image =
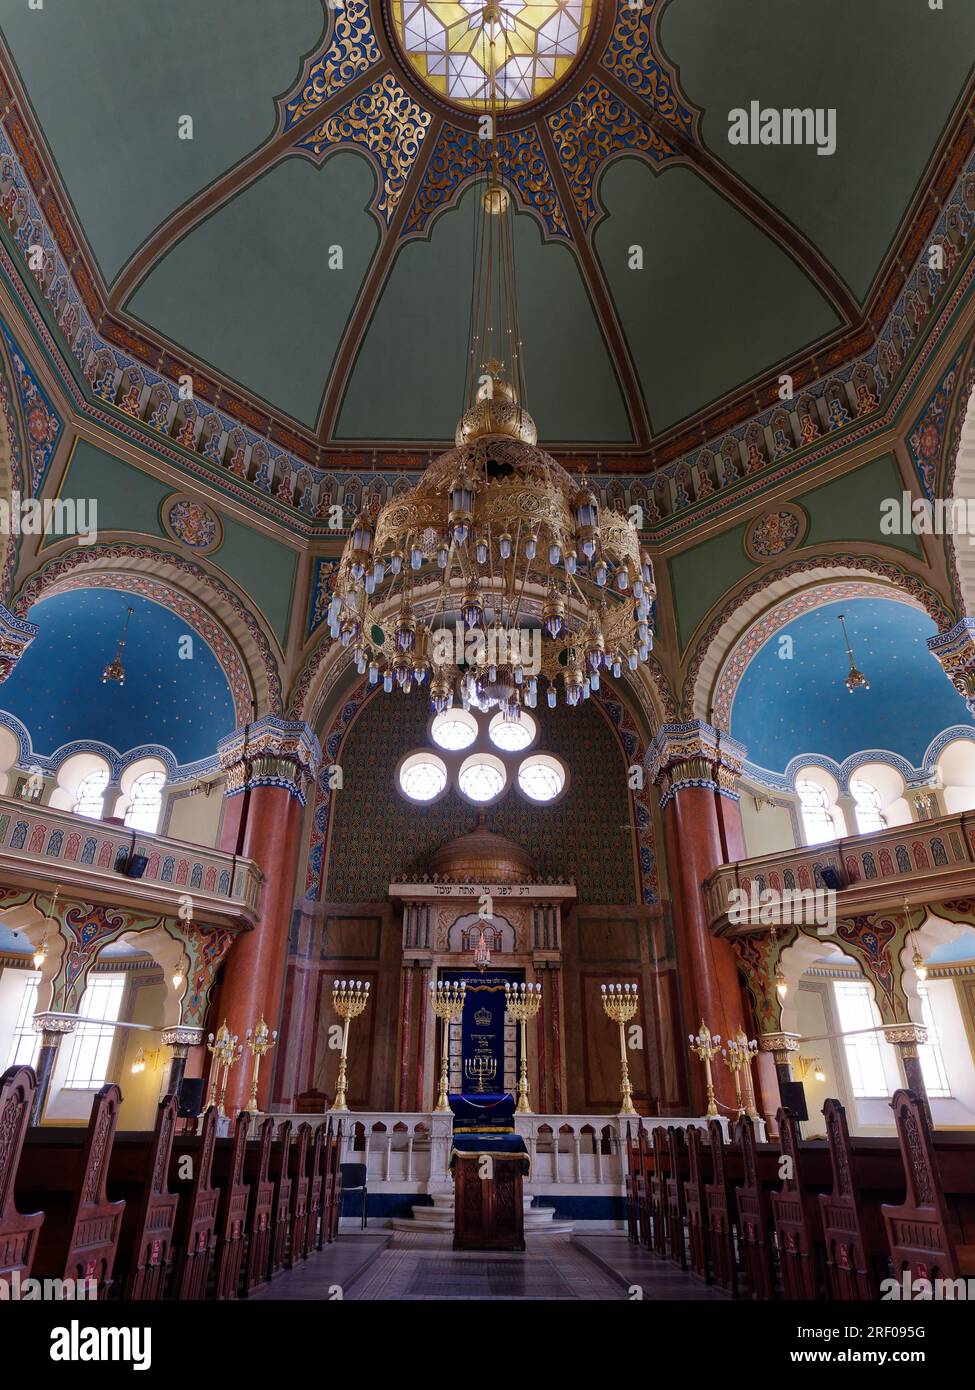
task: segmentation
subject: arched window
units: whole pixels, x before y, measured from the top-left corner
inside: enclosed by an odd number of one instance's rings
[[[103,801],[109,778],[107,769],[97,768],[84,776],[78,784],[75,802],[72,809],[77,814],[92,818],[100,818],[103,813]]]
[[[808,779],[798,779],[796,785],[807,842],[811,845],[827,842],[836,839],[836,829],[829,811],[829,798],[823,786]]]
[[[124,824],[130,828],[152,834],[156,832],[162,807],[162,790],[165,784],[165,773],[158,770],[150,770],[142,773],[134,780],[129,790],[129,805],[124,818]]]
[[[855,802],[857,826],[860,834],[869,834],[886,828],[888,822],[882,812],[883,801],[880,791],[870,782],[860,779],[852,779],[849,786]]]

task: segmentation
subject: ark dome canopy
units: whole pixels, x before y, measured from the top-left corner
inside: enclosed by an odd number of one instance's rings
[[[430,872],[450,881],[460,882],[471,881],[498,883],[526,883],[533,879],[535,871],[531,858],[523,848],[514,842],[487,829],[482,814],[474,830],[445,844],[432,855],[429,862]]]

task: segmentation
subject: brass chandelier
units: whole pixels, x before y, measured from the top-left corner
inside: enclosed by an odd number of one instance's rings
[[[597,691],[604,667],[617,676],[647,660],[652,646],[651,607],[655,594],[651,562],[641,547],[636,526],[623,513],[600,508],[595,493],[538,446],[536,425],[525,407],[524,362],[518,320],[513,243],[513,205],[500,168],[496,43],[504,40],[499,6],[491,0],[481,18],[490,47],[489,99],[481,124],[486,154],[481,176],[465,410],[455,430],[455,447],[432,462],[411,491],[390,501],[376,514],[360,512],[342,554],[328,616],[331,635],[352,651],[358,671],[388,691],[428,684],[432,706],[439,713],[459,699],[465,707],[500,708],[509,719],[537,703],[541,680],[549,707],[557,704],[559,684],[571,706]]]

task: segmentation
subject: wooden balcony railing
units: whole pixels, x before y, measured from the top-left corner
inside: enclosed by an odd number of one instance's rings
[[[250,859],[160,836],[145,834],[44,806],[0,796],[0,882],[6,886],[53,888],[57,882],[74,895],[82,893],[96,901],[145,908],[177,916],[181,897],[192,896],[194,920],[238,927],[253,926],[259,913],[264,875]],[[147,864],[139,879],[123,872],[133,855],[144,856]]]
[[[835,910],[840,917],[901,907],[906,896],[911,904],[942,901],[975,894],[975,810],[845,838],[821,845],[781,851],[721,866],[702,884],[711,928],[719,932],[729,928],[728,907],[741,899],[731,897],[733,890],[743,890],[751,899],[768,888],[779,893],[823,888],[822,869],[831,867],[841,877]],[[758,925],[758,914],[753,912],[751,921],[744,924],[746,930]]]

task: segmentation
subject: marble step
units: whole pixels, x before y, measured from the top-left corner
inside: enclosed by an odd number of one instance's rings
[[[393,1229],[414,1232],[421,1230],[449,1234],[453,1229],[453,1193],[436,1193],[433,1198],[433,1205],[413,1205],[411,1218],[393,1217],[389,1224]],[[530,1196],[524,1199],[524,1227],[526,1234],[564,1234],[573,1231],[573,1223],[564,1219],[556,1220],[554,1207],[532,1208]]]

